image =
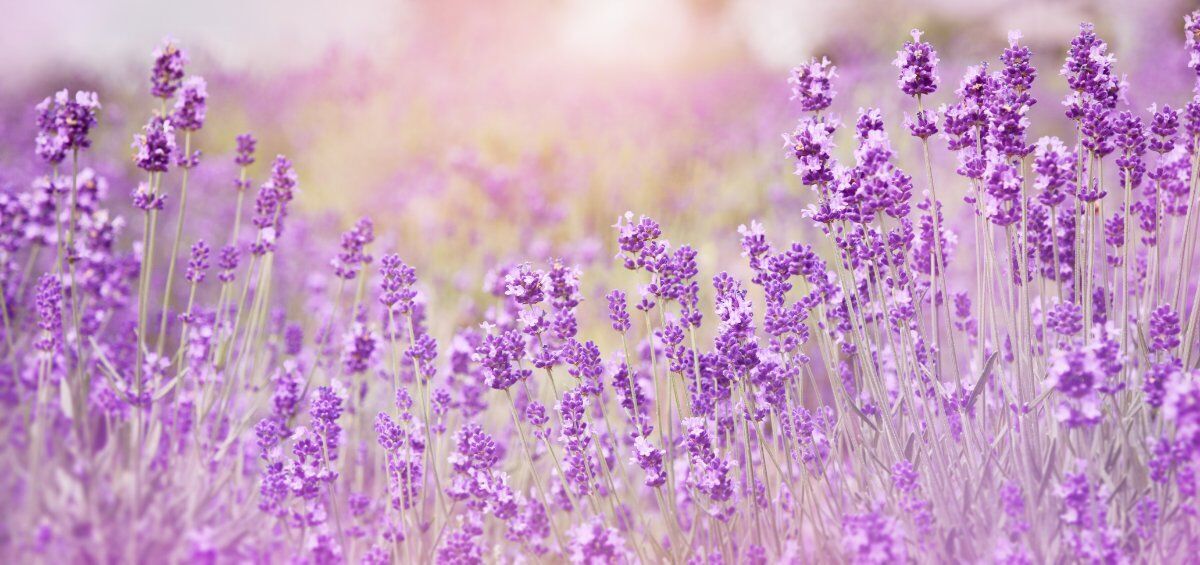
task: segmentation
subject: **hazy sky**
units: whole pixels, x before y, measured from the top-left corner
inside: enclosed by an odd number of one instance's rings
[[[454,26],[455,15],[468,13],[485,23],[493,17],[511,26],[549,26],[554,40],[544,48],[621,65],[669,61],[701,48],[734,46],[769,66],[788,67],[831,37],[850,34],[885,34],[889,39],[904,40],[896,28],[936,21],[964,23],[960,33],[973,33],[983,26],[1001,42],[1007,29],[1021,27],[1029,38],[1044,37],[1050,45],[1068,40],[1080,19],[1094,20],[1111,30],[1176,0],[904,0],[587,0],[0,0],[0,71],[10,85],[60,67],[126,70],[145,64],[153,47],[165,36],[175,36],[194,53],[207,53],[223,68],[261,72],[310,65],[333,47],[353,55],[390,53],[416,34],[438,35],[437,26]]]
[[[387,46],[403,34],[410,2],[406,0],[87,0],[2,0],[4,17],[0,19],[0,71],[6,75],[31,73],[64,60],[96,68],[145,61],[156,44],[167,34],[214,56],[221,64],[236,68],[259,66],[268,68],[309,63],[334,45],[360,51]]]

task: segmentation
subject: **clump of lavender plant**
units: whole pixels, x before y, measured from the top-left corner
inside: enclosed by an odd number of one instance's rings
[[[239,167],[235,211],[183,251],[187,178],[208,168],[191,142],[209,119],[207,82],[185,73],[185,54],[169,39],[153,54],[151,117],[133,141],[133,197],[108,203],[109,183],[89,149],[99,130],[97,94],[60,91],[37,106],[34,157],[45,170],[19,191],[0,190],[0,423],[6,431],[0,481],[10,505],[0,536],[0,554],[17,563],[58,555],[84,562],[398,562],[569,561],[578,563],[1186,561],[1197,541],[1197,458],[1200,454],[1200,308],[1195,271],[1200,100],[1129,108],[1117,59],[1093,25],[1084,24],[1066,51],[1062,123],[1033,124],[1033,109],[1054,85],[1036,70],[1033,49],[1014,32],[997,60],[970,66],[955,92],[942,91],[937,50],[916,30],[895,59],[900,92],[915,99],[916,111],[890,122],[878,107],[860,108],[843,128],[836,91],[847,89],[829,58],[813,59],[793,70],[787,82],[801,114],[785,145],[810,204],[803,214],[774,220],[812,228],[802,241],[780,243],[754,218],[719,236],[745,263],[723,261],[723,245],[701,240],[672,245],[667,234],[689,233],[686,212],[664,223],[628,212],[617,219],[612,273],[557,240],[527,257],[490,258],[483,293],[464,267],[452,277],[420,252],[437,248],[437,229],[417,243],[366,217],[333,239],[296,206],[298,175],[291,159],[276,156],[255,197],[251,233],[240,241],[241,206],[258,147],[250,134],[238,136],[230,160]],[[159,247],[158,221],[168,193],[179,198],[175,240]],[[1200,82],[1199,12],[1186,16],[1183,47]],[[174,267],[185,252],[187,295],[172,308]],[[122,210],[143,218],[142,231],[126,235]],[[912,144],[893,143],[888,128],[907,128]],[[521,184],[484,175],[488,191]],[[376,240],[397,246],[375,261]],[[1031,130],[1057,134],[1030,142]]]

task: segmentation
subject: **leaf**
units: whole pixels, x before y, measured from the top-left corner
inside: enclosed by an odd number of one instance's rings
[[[874,432],[878,433],[879,431],[878,427],[872,422],[868,416],[864,413],[852,402],[848,402],[849,405],[859,417],[871,427]]]
[[[157,401],[161,399],[174,388],[187,373],[189,369],[184,369],[174,378],[155,393],[152,398],[153,401]]]
[[[117,385],[115,378],[117,374],[116,370],[109,362],[96,342],[94,338],[89,338],[91,342],[103,369],[101,373],[104,377],[110,389],[120,397],[126,403],[132,404],[132,401],[122,388]]]
[[[1040,499],[1044,493],[1052,473],[1052,467],[1055,461],[1055,455],[1057,448],[1057,438],[1052,438],[1050,448],[1048,451],[1044,467],[1040,475],[1039,494],[1038,498]]]
[[[63,413],[68,419],[74,419],[73,410],[73,401],[70,388],[69,379],[64,378],[60,380],[59,393],[60,406]]]
[[[998,352],[993,352],[985,362],[980,376],[977,380],[969,398],[966,403],[966,410],[971,410],[975,402],[985,388],[985,381],[991,375]]]

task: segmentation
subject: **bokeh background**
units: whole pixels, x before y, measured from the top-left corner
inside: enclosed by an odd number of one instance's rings
[[[177,38],[191,58],[188,71],[209,79],[209,123],[193,142],[206,153],[192,194],[216,218],[233,202],[231,151],[236,134],[249,130],[260,138],[261,158],[252,173],[261,182],[271,155],[283,152],[295,160],[302,183],[297,206],[317,219],[318,229],[334,233],[364,213],[375,219],[385,245],[416,265],[438,300],[456,301],[477,290],[488,268],[507,261],[561,257],[583,266],[612,266],[614,219],[627,209],[657,217],[672,239],[699,247],[702,274],[739,263],[736,227],[759,218],[778,239],[806,237],[801,211],[811,200],[794,179],[779,136],[790,130],[799,111],[788,103],[787,69],[813,56],[827,56],[840,66],[835,109],[849,122],[860,105],[882,107],[900,154],[914,172],[918,153],[899,126],[912,101],[899,94],[890,62],[912,27],[922,27],[941,54],[943,86],[933,103],[947,100],[966,66],[997,59],[1010,29],[1021,29],[1039,67],[1031,140],[1065,125],[1058,102],[1065,86],[1057,70],[1080,21],[1093,21],[1129,77],[1131,102],[1184,99],[1187,82],[1180,21],[1192,3],[1185,0],[1097,1],[931,0],[789,0],[356,0],[352,2],[224,0],[153,1],[8,0],[0,26],[0,183],[14,189],[42,172],[33,160],[33,104],[59,88],[97,90],[104,104],[102,137],[88,159],[108,175],[118,196],[133,190],[127,144],[154,106],[146,92],[150,53],[166,35]],[[838,149],[847,158],[854,145],[846,138]],[[953,184],[943,199],[956,200]]]

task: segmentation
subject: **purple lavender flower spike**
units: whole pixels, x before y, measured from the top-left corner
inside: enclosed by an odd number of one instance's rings
[[[827,58],[822,57],[819,61],[815,57],[808,62],[792,69],[788,82],[792,87],[792,100],[799,100],[802,111],[809,112],[818,112],[829,107],[835,94],[831,85],[832,79],[837,76],[837,67],[831,64]]]
[[[180,87],[184,78],[184,67],[187,62],[187,58],[184,52],[179,49],[175,40],[170,38],[163,39],[162,45],[153,52],[154,61],[151,74],[151,92],[154,97],[166,99],[171,98]]]
[[[210,248],[204,240],[198,240],[191,248],[190,257],[185,277],[190,282],[196,284],[203,282],[206,276],[209,265]]]
[[[170,117],[174,126],[183,131],[197,131],[203,127],[207,113],[207,83],[202,77],[192,76],[183,81],[172,113]]]
[[[175,128],[169,119],[154,115],[143,128],[142,133],[135,135],[132,147],[134,151],[133,160],[138,167],[148,172],[167,172],[177,149],[175,133]]]
[[[255,153],[257,141],[253,135],[249,133],[241,134],[236,137],[236,154],[235,163],[244,167],[251,165],[255,162]]]
[[[897,57],[892,64],[900,70],[898,81],[899,88],[909,96],[919,96],[931,94],[937,90],[939,83],[939,79],[936,69],[939,60],[936,52],[930,44],[921,40],[922,30],[915,29],[911,31],[912,41],[906,42],[901,50],[897,52]]]
[[[90,148],[91,144],[89,134],[98,121],[97,115],[100,108],[97,94],[93,92],[78,91],[72,99],[67,90],[62,90],[44,100],[36,106],[37,115],[36,122],[38,130],[35,140],[36,154],[52,166],[62,162],[70,151]]]

